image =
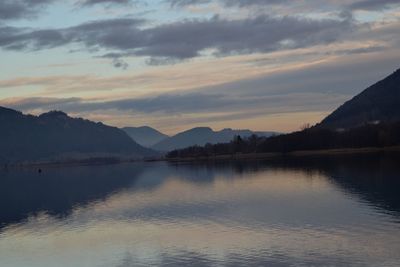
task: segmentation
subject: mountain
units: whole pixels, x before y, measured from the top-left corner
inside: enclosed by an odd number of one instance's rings
[[[169,137],[153,128],[147,126],[144,126],[140,127],[125,127],[121,129],[126,132],[131,138],[139,144],[146,147],[150,147],[163,140]]]
[[[242,130],[224,129],[220,131],[214,131],[208,127],[198,127],[177,134],[177,135],[168,138],[152,146],[153,149],[160,151],[170,151],[175,149],[179,149],[191,146],[197,145],[201,146],[207,143],[215,144],[218,143],[225,143],[229,142],[233,140],[234,136],[240,135],[242,137],[246,137],[255,134],[261,136],[271,136],[277,133],[271,132],[255,132],[248,130]]]
[[[101,123],[97,123],[79,118],[72,118],[60,111],[52,111],[39,116],[25,115],[21,112],[6,108],[0,107],[0,162],[12,162],[44,160],[65,158],[74,159],[79,158],[102,157],[116,156],[139,157],[155,155],[155,152],[141,146],[135,142],[124,132],[118,128],[107,126]]]
[[[400,69],[389,76],[368,88],[352,99],[345,103],[322,121],[317,127],[336,129],[344,129],[356,127],[368,124],[377,124],[381,122],[391,122],[400,121]]]

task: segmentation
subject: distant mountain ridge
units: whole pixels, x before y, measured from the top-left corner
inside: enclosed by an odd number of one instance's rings
[[[191,146],[197,145],[201,146],[209,143],[213,144],[230,142],[236,136],[247,137],[253,134],[266,137],[274,135],[279,133],[273,132],[254,132],[248,129],[242,130],[235,130],[227,128],[220,131],[214,131],[208,127],[198,127],[179,133],[160,142],[151,147],[155,150],[162,151],[170,151],[175,149],[179,149]]]
[[[125,127],[121,129],[126,132],[131,138],[139,144],[145,147],[150,147],[163,140],[169,137],[169,136],[164,134],[157,130],[148,126],[143,126],[139,127]]]
[[[393,122],[400,121],[400,68],[392,74],[368,88],[350,100],[345,103],[324,119],[317,127],[335,129],[343,129],[352,128],[368,124],[376,124],[382,122]]]
[[[36,116],[30,115],[25,115],[21,112],[6,108],[0,107],[0,162],[5,163],[9,162],[32,161],[52,159],[57,159],[61,157],[67,157],[72,158],[77,157],[81,158],[115,156],[141,157],[155,155],[155,152],[141,146],[135,142],[124,132],[117,128],[79,118],[71,118],[66,113],[59,111],[53,111]]]

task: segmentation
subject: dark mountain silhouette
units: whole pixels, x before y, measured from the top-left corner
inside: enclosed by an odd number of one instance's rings
[[[289,152],[300,151],[325,150],[334,149],[350,149],[346,152],[356,151],[351,149],[362,148],[386,148],[400,146],[400,121],[393,123],[384,123],[373,125],[366,125],[341,131],[315,127],[309,128],[301,131],[269,137],[264,137],[252,136],[245,138],[237,137],[228,143],[210,144],[203,146],[191,146],[181,149],[172,150],[167,154],[167,158],[214,158],[221,155],[228,155],[233,156],[237,155],[246,156],[243,154],[270,153],[277,153],[274,155],[281,155]]]
[[[188,146],[183,149],[175,149],[167,154],[167,158],[196,157],[213,157],[217,155],[226,155],[238,153],[248,154],[253,153],[265,153],[272,152],[283,153],[306,150],[318,150],[352,148],[362,148],[371,147],[380,148],[400,146],[400,70],[398,70],[391,75],[370,87],[344,104],[318,124],[312,127],[307,127],[301,131],[269,137],[269,138],[253,136],[249,138],[236,138],[223,144],[212,145],[200,147],[198,146]]]
[[[271,136],[277,133],[273,132],[255,132],[248,130],[242,130],[224,129],[220,131],[214,131],[208,127],[198,127],[177,134],[158,143],[151,148],[161,151],[170,151],[175,149],[179,149],[191,146],[198,145],[200,146],[209,143],[214,144],[221,143],[225,143],[230,141],[236,136],[248,137],[254,134],[261,136]]]
[[[131,138],[139,144],[146,147],[150,147],[163,140],[169,137],[169,136],[162,133],[155,129],[148,126],[144,126],[140,127],[125,127],[121,129],[126,132]]]
[[[135,142],[124,132],[117,128],[79,118],[72,118],[60,111],[52,111],[39,116],[25,115],[21,112],[6,108],[0,107],[0,162],[5,163],[10,162],[31,161],[55,159],[66,158],[73,159],[95,157],[126,156],[133,157],[152,156],[155,152],[141,146]]]
[[[368,124],[375,124],[383,122],[393,122],[400,121],[400,69],[389,76],[368,88],[358,95],[341,106],[335,111],[323,120],[317,127],[320,127],[332,129],[343,129],[352,128]]]

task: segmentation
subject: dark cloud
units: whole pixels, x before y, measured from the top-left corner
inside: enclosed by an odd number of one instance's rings
[[[315,94],[311,95],[306,93],[300,94],[274,94],[267,96],[255,96],[235,95],[223,93],[213,93],[192,92],[188,93],[175,93],[163,94],[156,96],[141,98],[128,98],[119,100],[88,102],[83,99],[77,98],[69,98],[65,99],[53,98],[26,98],[22,100],[11,103],[1,103],[3,105],[20,110],[27,111],[38,109],[41,110],[62,110],[67,112],[82,113],[109,110],[117,110],[123,112],[131,112],[145,114],[159,114],[168,115],[219,112],[227,113],[231,112],[235,113],[239,110],[242,112],[247,111],[253,114],[261,114],[267,110],[272,113],[316,110],[323,110],[329,107],[333,107],[332,102],[332,98],[325,98],[321,100],[321,94]],[[318,100],[318,104],[314,103]]]
[[[307,12],[311,13],[317,10],[334,11],[338,12],[339,16],[343,16],[343,15],[352,17],[354,11],[360,10],[375,11],[381,11],[388,8],[400,5],[400,0],[354,0],[348,1],[326,0],[322,2],[317,0],[298,1],[278,0],[218,0],[214,1],[210,0],[165,0],[172,8],[182,8],[187,6],[209,4],[214,3],[218,3],[226,7],[251,8],[260,8],[274,6],[279,6],[293,10],[293,12]]]
[[[226,99],[227,96],[214,94],[206,94],[195,92],[197,93],[190,93],[180,94],[178,93],[164,94],[152,97],[131,99],[131,98],[117,100],[97,102],[86,102],[80,98],[43,98],[37,97],[29,98],[25,98],[21,100],[15,101],[11,104],[4,103],[7,106],[21,110],[48,109],[61,109],[70,112],[83,112],[101,110],[107,110],[112,109],[124,111],[134,111],[144,113],[152,113],[161,112],[173,114],[180,112],[190,112],[219,107],[222,105],[232,104],[238,101],[234,101]]]
[[[123,60],[119,58],[114,58],[112,63],[115,68],[119,68],[125,70],[129,67],[129,64]]]
[[[50,48],[63,45],[69,40],[63,35],[63,33],[57,30],[44,30],[30,31],[29,29],[25,29],[5,26],[0,28],[0,45],[3,49],[10,50],[38,50]]]
[[[30,18],[42,11],[45,6],[56,0],[0,0],[0,21],[5,20],[9,20],[25,18]]]
[[[306,47],[311,45],[331,43],[339,39],[342,34],[352,30],[354,25],[351,20],[339,20],[329,19],[317,20],[292,17],[277,18],[268,16],[260,16],[246,19],[228,20],[216,16],[210,19],[200,20],[186,20],[174,23],[161,25],[150,28],[143,28],[144,21],[139,19],[118,19],[95,21],[68,28],[49,30],[34,30],[6,27],[0,28],[0,48],[11,50],[38,50],[72,44],[80,44],[90,50],[112,50],[116,59],[120,55],[130,55],[145,56],[165,61],[172,60],[182,60],[199,56],[205,49],[213,49],[218,56],[233,54],[243,54],[274,51],[282,49]],[[107,57],[111,57],[109,52]]]
[[[96,48],[102,47],[111,48],[128,49],[130,41],[135,43],[138,38],[134,33],[141,33],[137,26],[143,22],[143,20],[133,19],[113,19],[115,20],[95,21],[86,23],[73,27],[61,29],[33,30],[24,28],[6,27],[0,27],[0,47],[7,50],[39,50],[62,46],[74,43],[83,43],[87,48],[96,50]]]
[[[81,103],[77,108],[83,111],[114,109],[124,111],[133,111],[143,113],[153,113],[176,114],[180,113],[203,112],[207,110],[214,110],[223,106],[229,107],[227,106],[241,105],[241,103],[246,101],[243,99],[235,99],[230,96],[219,94],[206,94],[198,92],[193,93],[178,93],[162,94],[157,96],[144,98],[126,99],[94,103]]]
[[[240,7],[263,6],[276,5],[282,5],[287,6],[290,1],[286,0],[220,0],[216,1],[208,0],[165,0],[173,7],[182,7],[186,6],[195,5],[208,4],[214,2],[218,2],[226,6],[231,7],[235,6]],[[318,6],[329,5],[333,5],[340,8],[350,10],[378,10],[386,8],[391,5],[400,4],[399,0],[353,0],[350,4],[346,5],[346,3],[341,3],[335,0],[327,0],[322,3],[319,1],[314,1],[308,0],[309,4],[315,8],[318,8]],[[301,6],[305,3],[300,3]]]
[[[31,98],[26,98],[16,101],[12,104],[2,103],[18,110],[22,110],[23,111],[27,110],[42,109],[46,109],[53,110],[58,108],[56,107],[64,107],[71,104],[75,104],[80,102],[82,100],[79,98],[53,98],[37,97],[33,97]]]

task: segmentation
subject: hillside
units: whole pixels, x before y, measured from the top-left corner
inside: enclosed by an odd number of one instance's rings
[[[135,142],[124,132],[117,128],[79,118],[72,118],[60,111],[52,111],[39,116],[25,115],[20,112],[10,109],[0,107],[0,123],[1,127],[0,136],[0,162],[8,162],[31,161],[53,159],[63,157],[75,158],[73,157],[83,158],[102,156],[118,156],[141,157],[154,155],[155,152],[141,146]]]
[[[213,157],[217,155],[264,153],[284,153],[298,151],[323,150],[351,148],[383,148],[400,146],[400,70],[398,70],[381,81],[368,88],[340,107],[316,126],[292,133],[275,136],[267,138],[263,137],[255,137],[238,139],[222,144],[201,147],[189,146],[183,149],[178,149],[171,152],[166,156],[170,158],[201,157]]]
[[[368,88],[352,99],[345,103],[322,121],[317,127],[333,129],[344,129],[356,127],[368,124],[375,124],[383,122],[395,122],[400,120],[400,69],[389,76],[373,85]]]
[[[169,151],[196,145],[202,146],[208,143],[214,144],[221,143],[225,143],[230,141],[236,136],[246,137],[250,136],[254,134],[261,136],[271,136],[277,133],[272,132],[255,132],[248,130],[242,130],[224,129],[220,131],[214,131],[208,127],[198,127],[177,134],[158,143],[151,148],[160,151]]]
[[[139,144],[145,147],[150,147],[163,140],[169,137],[169,136],[164,134],[153,128],[147,126],[144,126],[140,127],[125,127],[121,129],[126,132],[131,138]]]

